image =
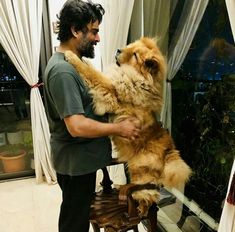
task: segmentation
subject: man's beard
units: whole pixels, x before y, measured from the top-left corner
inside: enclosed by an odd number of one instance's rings
[[[79,52],[82,57],[84,56],[85,57],[90,58],[94,58],[95,54],[94,49],[94,45],[97,43],[93,42],[92,42],[88,40],[85,37],[83,41],[79,46]]]

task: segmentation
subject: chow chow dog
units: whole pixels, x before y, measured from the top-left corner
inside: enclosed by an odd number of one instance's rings
[[[90,93],[93,98],[94,111],[99,115],[109,113],[111,122],[117,122],[128,117],[136,117],[140,122],[142,127],[139,138],[133,140],[129,140],[119,136],[113,136],[112,140],[117,151],[119,161],[127,163],[130,175],[131,183],[138,184],[155,183],[153,184],[174,187],[178,187],[184,184],[188,180],[191,173],[191,169],[182,159],[179,152],[175,147],[173,140],[166,129],[162,128],[160,123],[156,119],[156,115],[160,114],[162,106],[162,88],[166,72],[166,64],[163,56],[156,44],[155,39],[144,37],[117,51],[116,59],[116,65],[112,66],[106,74],[100,72],[86,62],[79,59],[75,54],[70,51],[65,51],[65,59],[74,66],[90,89]],[[133,193],[133,197],[139,204],[138,208],[141,215],[145,214],[151,204],[159,199],[159,193],[156,187],[156,190],[142,190]]]

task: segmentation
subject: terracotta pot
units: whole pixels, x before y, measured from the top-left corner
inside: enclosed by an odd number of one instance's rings
[[[0,157],[2,161],[3,167],[4,172],[8,173],[13,172],[17,172],[25,170],[26,163],[25,160],[26,151],[22,150],[21,151],[14,155],[6,151],[7,152],[4,152],[0,153]]]

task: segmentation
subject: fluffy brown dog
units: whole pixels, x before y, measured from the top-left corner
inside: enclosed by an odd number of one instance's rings
[[[90,65],[81,61],[71,50],[65,53],[66,60],[73,65],[87,84],[93,97],[93,101],[95,112],[100,115],[110,112],[110,120],[114,122],[120,121],[127,117],[137,117],[141,123],[142,127],[140,137],[134,141],[115,136],[112,139],[117,150],[119,160],[127,163],[130,174],[131,182],[137,184],[153,183],[157,185],[162,185],[172,187],[178,187],[184,184],[188,179],[191,173],[191,169],[181,158],[178,150],[176,150],[173,140],[166,130],[162,128],[156,119],[156,113],[159,114],[162,106],[162,87],[165,76],[166,68],[164,58],[158,47],[153,39],[144,37],[122,49],[116,57],[118,65],[111,68],[108,74],[104,74],[95,69]],[[148,208],[152,203],[157,201],[159,197],[158,191],[148,190],[144,190],[133,193],[133,198],[139,202],[139,209],[141,214],[145,214]]]

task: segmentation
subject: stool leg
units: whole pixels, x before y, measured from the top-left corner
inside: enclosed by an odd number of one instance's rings
[[[116,232],[116,230],[112,227],[108,226],[107,228],[105,225],[104,230],[104,232]]]
[[[139,232],[138,227],[136,224],[134,227],[133,225],[133,231],[135,232]]]
[[[180,228],[182,228],[185,222],[187,217],[193,214],[191,212],[190,213],[188,207],[184,204],[183,203],[182,213],[180,218],[178,222],[177,221],[177,226]]]
[[[95,231],[93,232],[100,232],[100,228],[99,228],[98,224],[94,223],[91,222],[93,230]]]
[[[156,204],[153,204],[150,208],[148,214],[148,220],[150,223],[150,225],[148,225],[148,232],[156,232],[157,230],[157,216],[158,206],[157,208]]]

